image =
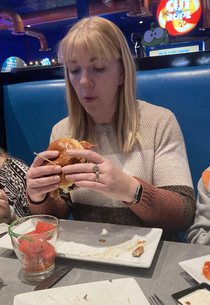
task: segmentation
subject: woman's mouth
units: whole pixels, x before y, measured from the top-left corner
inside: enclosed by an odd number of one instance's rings
[[[83,99],[85,103],[91,103],[96,100],[96,97],[91,97],[85,96]]]

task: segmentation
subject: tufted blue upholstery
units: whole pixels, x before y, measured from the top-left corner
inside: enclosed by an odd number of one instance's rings
[[[195,190],[199,179],[203,170],[210,165],[210,65],[202,66],[141,71],[137,71],[137,97],[151,103],[168,108],[175,113],[181,127],[185,139]],[[8,153],[23,160],[30,166],[35,156],[33,152],[40,152],[44,150],[48,147],[50,134],[53,125],[68,115],[67,107],[65,101],[65,85],[64,80],[46,80],[8,85],[4,87],[4,104],[7,147]]]
[[[148,71],[137,71],[137,97],[153,104],[170,109],[175,115],[181,127],[185,141],[188,155],[189,163],[192,175],[195,191],[197,190],[197,183],[200,178],[202,173],[210,164],[210,65],[205,66],[201,66],[177,68],[164,69]]]

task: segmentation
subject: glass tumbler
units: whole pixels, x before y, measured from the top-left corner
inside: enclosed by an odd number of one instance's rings
[[[14,221],[8,228],[8,232],[11,238],[13,248],[21,264],[23,270],[23,274],[25,279],[30,282],[39,282],[48,277],[53,271],[55,267],[55,257],[57,248],[59,231],[59,221],[56,217],[48,215],[34,215],[22,218],[21,218]]]

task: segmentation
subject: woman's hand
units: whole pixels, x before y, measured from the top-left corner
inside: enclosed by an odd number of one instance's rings
[[[80,150],[75,149],[71,150],[67,150],[67,154],[72,157],[78,157],[85,158],[93,163],[84,163],[68,165],[63,167],[62,170],[65,175],[66,179],[70,181],[74,181],[77,186],[86,188],[94,190],[101,193],[110,198],[116,200],[120,200],[130,202],[134,201],[134,195],[139,184],[137,180],[133,177],[121,171],[117,168],[107,159],[93,151],[89,150]],[[100,180],[96,181],[96,175],[93,170],[93,166],[97,164],[99,168],[99,179]]]
[[[52,191],[58,188],[60,179],[59,173],[61,173],[61,166],[57,165],[42,166],[45,160],[39,156],[42,156],[48,159],[52,159],[57,157],[59,154],[59,152],[50,150],[51,151],[46,151],[39,154],[34,160],[26,175],[27,187],[27,192],[30,198],[33,202],[40,202],[44,200],[48,192]]]
[[[0,218],[7,218],[7,220],[10,216],[11,212],[9,205],[8,199],[6,193],[2,190],[0,190]]]

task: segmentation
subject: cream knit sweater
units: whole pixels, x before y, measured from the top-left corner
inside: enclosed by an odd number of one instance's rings
[[[82,188],[70,192],[71,203],[67,194],[64,202],[61,198],[54,199],[49,194],[45,201],[39,204],[34,204],[29,200],[30,206],[32,213],[36,213],[45,212],[66,218],[72,213],[75,220],[122,224],[126,225],[160,227],[169,232],[179,232],[184,231],[190,226],[193,221],[195,212],[195,200],[194,193],[183,136],[177,121],[173,113],[164,108],[152,105],[142,101],[138,101],[140,114],[140,125],[139,130],[141,138],[141,144],[136,143],[131,152],[127,153],[121,153],[119,149],[118,142],[114,131],[112,125],[96,125],[95,128],[98,147],[92,149],[107,158],[117,167],[122,171],[130,175],[137,177],[143,188],[142,196],[140,202],[136,205],[129,205],[121,201],[116,201],[94,191]],[[68,129],[69,119],[65,118],[54,126],[51,135],[50,142],[63,137],[71,138]]]

